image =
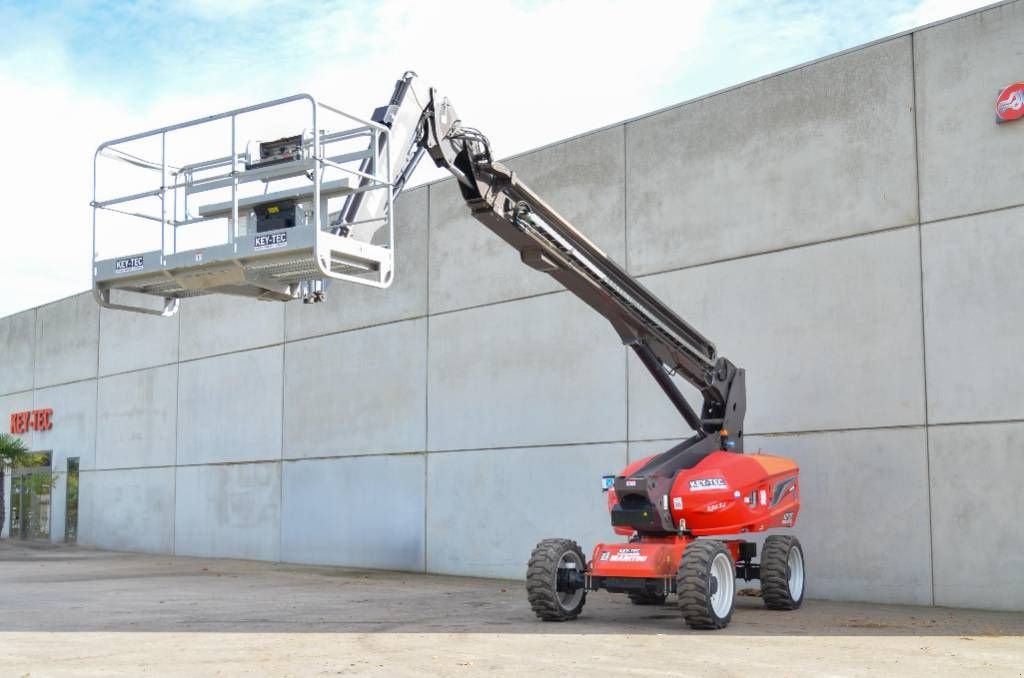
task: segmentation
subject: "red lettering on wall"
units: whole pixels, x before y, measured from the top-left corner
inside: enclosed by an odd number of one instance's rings
[[[13,434],[22,434],[26,433],[30,430],[41,431],[46,431],[52,429],[53,425],[52,416],[54,411],[50,408],[43,408],[34,410],[12,413],[10,416],[10,432]]]

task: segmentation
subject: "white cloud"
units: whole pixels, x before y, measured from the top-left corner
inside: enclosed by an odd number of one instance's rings
[[[895,15],[890,22],[891,27],[894,32],[909,30],[950,17],[955,16],[991,4],[990,0],[922,0],[912,10]]]
[[[558,0],[551,2],[452,0],[441,3],[383,0],[373,3],[321,4],[302,6],[242,0],[226,3],[189,0],[170,8],[147,1],[132,6],[122,21],[176,20],[175,10],[184,21],[205,22],[206,30],[235,31],[243,22],[271,22],[274,6],[289,9],[280,18],[278,41],[250,34],[241,53],[235,43],[188,35],[157,53],[153,80],[130,94],[109,91],[109,75],[83,76],[66,39],[69,19],[52,14],[16,28],[16,33],[33,36],[33,41],[0,56],[0,87],[5,102],[5,162],[0,164],[0,188],[8,206],[16,199],[18,217],[4,228],[5,246],[0,250],[0,316],[89,288],[92,153],[99,141],[303,90],[360,116],[385,103],[395,79],[411,68],[449,97],[465,122],[485,131],[499,156],[507,156],[596,128],[831,51],[830,40],[838,29],[805,7],[781,3],[717,4],[710,0],[646,2],[640,12],[635,4],[608,0]],[[911,11],[892,18],[881,30],[897,31],[978,6],[969,0],[924,0]],[[418,171],[417,182],[441,176],[431,166]],[[133,36],[133,24],[120,25],[114,36]]]

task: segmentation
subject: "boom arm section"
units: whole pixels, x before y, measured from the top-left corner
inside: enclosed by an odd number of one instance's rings
[[[417,131],[418,143],[438,166],[448,170],[457,178],[463,198],[475,218],[519,252],[523,263],[548,274],[609,321],[624,343],[633,349],[695,434],[686,444],[687,448],[703,441],[717,450],[722,445],[741,452],[745,396],[744,372],[726,359],[717,356],[714,344],[665,305],[521,181],[510,169],[493,160],[488,139],[478,131],[462,125],[450,104],[430,88]],[[699,414],[695,412],[671,378],[676,372],[699,390],[704,400]],[[398,83],[392,105],[402,105],[401,92],[423,90],[414,86],[416,75],[408,74]],[[410,153],[409,162],[414,166],[420,155]],[[404,177],[412,170],[406,166],[400,170]],[[722,431],[728,431],[729,441],[722,440]]]

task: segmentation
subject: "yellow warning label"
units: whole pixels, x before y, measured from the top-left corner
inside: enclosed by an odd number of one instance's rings
[[[279,212],[280,208],[276,206],[272,206],[267,209],[268,214],[275,214]]]

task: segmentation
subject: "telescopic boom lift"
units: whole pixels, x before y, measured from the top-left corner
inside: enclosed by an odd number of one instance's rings
[[[727,626],[733,612],[736,579],[760,579],[764,603],[771,609],[797,609],[804,598],[803,549],[794,536],[770,535],[758,559],[756,544],[735,535],[794,525],[799,510],[798,465],[774,455],[744,455],[745,371],[717,353],[715,345],[652,294],[494,157],[489,141],[480,131],[463,125],[450,103],[410,71],[398,81],[388,104],[375,110],[369,122],[370,146],[358,159],[357,186],[333,184],[335,195],[346,195],[340,209],[328,209],[317,174],[310,175],[315,188],[280,190],[274,200],[244,199],[256,223],[255,246],[271,237],[286,240],[297,225],[281,224],[273,208],[296,214],[296,204],[315,215],[304,219],[320,225],[316,237],[329,238],[331,258],[325,267],[362,265],[372,272],[390,264],[390,249],[359,260],[355,253],[391,221],[391,198],[400,192],[424,155],[452,174],[473,217],[518,251],[523,263],[550,276],[610,322],[624,344],[636,354],[693,433],[667,451],[633,463],[604,480],[613,529],[629,539],[625,544],[597,544],[588,560],[574,540],[542,539],[531,556],[527,576],[528,597],[535,613],[543,620],[559,621],[577,618],[591,589],[627,593],[636,604],[660,604],[675,593],[685,621],[696,629]],[[154,272],[136,271],[136,283],[115,285],[97,277],[100,302],[112,303],[102,290],[117,287],[180,297],[210,291],[278,299],[322,300],[323,288],[325,261],[318,240],[311,250],[295,250],[294,256],[315,257],[318,265],[286,264],[276,253],[272,269],[258,250],[248,258],[233,254],[229,273],[206,274],[209,263],[158,271],[179,286],[147,289]],[[247,155],[246,171],[232,170],[236,185],[250,172],[294,177],[287,163],[334,168],[318,151],[324,141],[341,137],[318,131],[263,144],[259,160]],[[675,374],[697,389],[702,401],[696,410],[676,385]],[[301,267],[303,276],[267,278],[266,270],[289,272]],[[235,187],[230,206],[234,225],[242,219]],[[222,177],[184,183],[194,193]],[[224,215],[228,205],[210,210]],[[374,270],[373,256],[383,263]]]

